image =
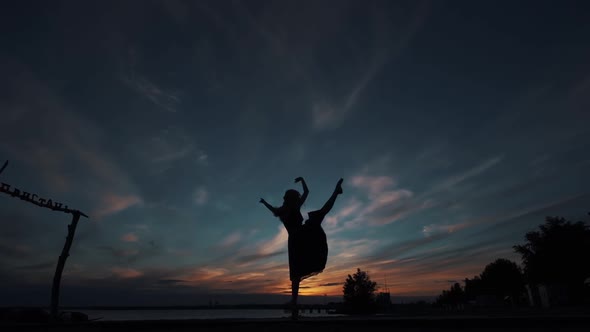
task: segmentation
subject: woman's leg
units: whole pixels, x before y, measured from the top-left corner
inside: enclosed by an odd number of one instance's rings
[[[299,285],[300,281],[293,280],[292,283],[292,299],[291,303],[292,319],[297,319],[298,315],[297,301],[298,295]]]
[[[320,210],[320,211],[324,216],[327,215],[332,208],[338,195],[343,193],[341,185],[342,185],[343,179],[341,178],[337,183],[337,184],[332,194],[321,209]]]

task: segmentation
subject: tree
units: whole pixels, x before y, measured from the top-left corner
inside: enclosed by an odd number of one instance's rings
[[[437,298],[434,303],[435,306],[441,306],[446,307],[457,308],[465,302],[465,294],[459,283],[454,283],[449,290],[443,290],[441,294]]]
[[[450,290],[444,290],[434,303],[440,306],[447,306],[456,307],[463,303],[471,302],[480,305],[499,304],[509,299],[512,304],[518,304],[523,296],[525,291],[523,275],[519,266],[515,263],[509,260],[500,258],[485,266],[484,270],[479,275],[475,276],[471,279],[467,278],[464,279],[465,285],[462,290],[459,283],[455,283]]]
[[[369,276],[368,273],[357,268],[357,272],[352,276],[349,274],[344,284],[343,289],[344,296],[343,300],[345,309],[348,313],[359,314],[376,312],[375,292],[377,287],[377,283],[372,281]]]
[[[473,302],[477,301],[477,297],[485,292],[483,291],[484,287],[480,276],[475,276],[471,279],[465,278],[464,283],[465,281],[464,294],[466,302]]]
[[[521,255],[524,268],[524,273],[526,281],[532,284],[558,284],[566,287],[570,298],[574,303],[581,301],[584,288],[584,282],[590,275],[589,255],[590,251],[590,228],[583,222],[570,222],[561,217],[546,217],[546,223],[539,226],[539,230],[525,233],[526,244],[512,246],[514,250]]]
[[[491,263],[486,266],[480,276],[482,287],[482,292],[485,294],[492,295],[501,300],[508,298],[514,304],[518,303],[525,291],[525,284],[523,274],[519,266],[514,262],[507,259],[500,258]]]

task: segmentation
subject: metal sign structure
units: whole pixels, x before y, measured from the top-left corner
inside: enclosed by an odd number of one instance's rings
[[[33,204],[37,206],[47,208],[56,211],[67,213],[72,215],[72,220],[68,227],[68,232],[64,246],[58,260],[53,280],[51,295],[51,315],[54,320],[58,318],[60,284],[63,271],[73,240],[78,222],[81,216],[88,218],[86,214],[78,210],[68,208],[68,206],[50,199],[41,198],[40,196],[26,191],[23,191],[6,183],[0,182],[0,192]],[[8,164],[7,160],[0,170],[0,174],[4,171]]]

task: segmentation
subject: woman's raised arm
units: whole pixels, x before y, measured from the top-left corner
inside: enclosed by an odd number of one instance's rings
[[[304,179],[301,177],[299,177],[295,179],[295,183],[300,182],[301,182],[303,189],[303,193],[300,200],[300,205],[303,205],[309,193],[309,190]]]

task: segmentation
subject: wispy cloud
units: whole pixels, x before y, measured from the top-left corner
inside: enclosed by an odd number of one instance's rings
[[[278,252],[285,249],[287,244],[288,238],[288,234],[286,230],[282,224],[278,228],[278,232],[272,240],[263,243],[258,249],[258,253],[262,255],[267,255]]]
[[[347,201],[344,206],[333,213],[330,213],[326,218],[324,222],[325,228],[327,228],[328,234],[331,230],[331,229],[336,227],[344,220],[354,215],[363,206],[362,202],[353,197]]]
[[[144,275],[144,273],[138,270],[130,268],[116,267],[112,267],[110,270],[116,277],[124,279],[131,279],[140,277]]]
[[[10,258],[21,259],[29,257],[33,254],[33,250],[29,246],[21,245],[7,245],[1,242],[0,247],[0,257],[5,258]]]
[[[351,183],[353,188],[356,188],[366,195],[366,202],[360,207],[353,205],[355,210],[351,211],[351,206],[347,207],[349,214],[356,212],[353,218],[345,223],[345,228],[353,228],[362,225],[385,225],[393,222],[422,207],[406,203],[414,196],[412,191],[405,189],[392,188],[395,183],[392,177],[384,176],[357,175],[353,177]],[[343,213],[341,209],[336,215]]]
[[[4,146],[11,156],[19,162],[33,169],[38,169],[49,189],[64,192],[59,196],[76,201],[79,205],[82,202],[89,205],[75,207],[87,213],[91,210],[102,216],[120,211],[140,201],[133,183],[125,170],[106,152],[103,143],[106,135],[96,124],[83,117],[80,112],[73,112],[50,88],[31,73],[26,66],[17,63],[12,65],[10,71],[14,71],[16,78],[10,86],[10,94],[16,96],[6,104],[6,116],[0,125],[2,136],[11,137],[15,132],[34,131],[37,135],[30,135],[21,140],[1,139],[0,146],[4,142],[12,142],[8,145]],[[72,195],[70,191],[80,189],[83,194]],[[35,123],[25,120],[29,118],[39,119]],[[36,147],[33,153],[28,153],[30,146]]]
[[[478,165],[464,172],[450,177],[437,184],[432,188],[430,192],[437,192],[451,189],[459,184],[464,182],[481,174],[488,170],[502,161],[504,157],[501,155],[490,158],[484,161]]]
[[[195,203],[200,206],[204,205],[208,202],[209,198],[209,193],[205,187],[201,186],[196,189],[193,195]]]
[[[183,275],[178,276],[178,279],[184,280],[185,282],[192,283],[198,283],[206,281],[214,280],[218,280],[227,274],[228,270],[223,268],[207,267],[201,267],[194,269]]]
[[[137,249],[121,248],[117,248],[109,246],[102,246],[98,248],[98,249],[102,250],[110,255],[115,258],[134,258],[139,254],[139,250]]]
[[[226,237],[221,241],[220,245],[225,248],[231,247],[238,243],[241,239],[242,237],[242,233],[238,232],[234,232]]]
[[[436,224],[430,224],[423,227],[423,234],[428,237],[439,233],[452,233],[465,228],[471,225],[472,224],[466,223],[461,223],[457,224],[450,224],[446,225]]]
[[[124,242],[137,242],[139,241],[139,237],[134,233],[127,233],[122,236],[121,239]]]
[[[156,257],[170,252],[153,241],[142,241],[140,242],[135,242],[131,248],[129,244],[124,244],[119,247],[105,245],[97,247],[99,250],[108,255],[111,259],[119,264],[129,264],[152,259]],[[171,254],[174,254],[173,250]]]
[[[45,262],[34,264],[26,265],[17,267],[17,269],[21,270],[40,271],[45,270],[49,270],[55,267],[56,263],[57,262],[51,261],[47,261],[49,262]]]
[[[254,268],[271,260],[276,260],[277,256],[282,256],[287,250],[288,233],[283,225],[277,226],[277,233],[270,239],[265,239],[251,245],[247,245],[239,249],[239,256],[232,255],[227,257],[228,261],[227,263],[235,265],[241,268]],[[229,240],[236,241],[234,240],[238,237],[234,235],[225,239],[229,242]],[[253,235],[256,233],[254,232],[249,235]]]
[[[181,163],[188,163],[203,166],[207,166],[209,162],[209,157],[205,150],[197,144],[192,136],[183,128],[179,126],[168,126],[150,137],[141,137],[131,144],[133,149],[138,155],[142,159],[147,163],[152,173],[161,173],[179,165]],[[149,140],[149,144],[143,144],[144,140]]]
[[[325,99],[314,102],[311,107],[312,123],[313,127],[317,130],[324,130],[338,127],[350,114],[354,108],[362,92],[373,79],[378,71],[386,62],[384,56],[379,59],[374,61],[354,87],[353,87],[351,92],[345,97],[342,104],[335,104],[330,102]]]
[[[392,27],[391,19],[379,11],[374,9],[373,16],[373,20],[378,28],[374,36],[372,36],[375,41],[372,54],[370,55],[371,61],[366,67],[364,72],[351,88],[349,93],[338,103],[332,103],[324,99],[317,100],[312,104],[311,111],[313,127],[317,130],[324,130],[338,127],[350,114],[354,109],[359,100],[362,93],[386,64],[392,61],[398,56],[407,48],[409,43],[422,27],[429,12],[428,8],[423,2],[411,17],[409,21],[403,20],[405,26],[396,27]],[[395,35],[391,35],[390,31],[398,31],[399,33]]]
[[[368,191],[371,198],[373,198],[377,196],[384,191],[385,188],[390,187],[395,185],[395,182],[392,177],[388,176],[378,176],[356,175],[351,180],[351,184],[355,187],[364,189]]]
[[[134,73],[122,77],[122,81],[126,83],[129,87],[161,109],[170,112],[177,112],[177,109],[181,102],[180,98],[176,95],[165,91],[156,85],[156,84],[145,77],[137,75]]]
[[[181,146],[175,149],[171,149],[167,147],[163,147],[163,142],[159,138],[155,138],[153,142],[157,145],[160,144],[165,150],[161,154],[153,156],[152,160],[154,163],[171,162],[179,160],[184,158],[190,154],[193,150],[193,146]]]
[[[100,203],[95,209],[92,214],[98,218],[101,218],[110,215],[114,214],[127,209],[135,205],[143,203],[140,197],[134,195],[130,195],[122,196],[117,194],[111,193],[107,193],[99,199]]]

